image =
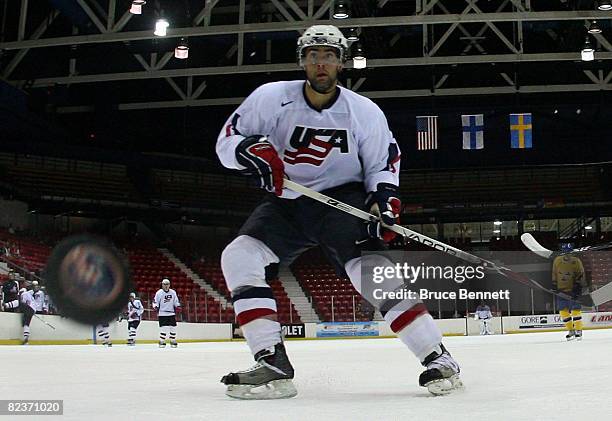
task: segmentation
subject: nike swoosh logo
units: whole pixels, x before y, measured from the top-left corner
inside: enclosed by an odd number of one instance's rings
[[[295,101],[290,101],[288,102],[283,102],[281,103],[281,107],[285,107],[285,106],[290,104],[294,102]]]

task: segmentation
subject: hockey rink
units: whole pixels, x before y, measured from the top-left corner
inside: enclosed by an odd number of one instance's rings
[[[396,339],[291,341],[286,346],[296,370],[296,384],[299,394],[296,398],[272,401],[237,401],[226,397],[219,379],[229,371],[245,368],[253,364],[245,342],[180,344],[178,349],[160,349],[155,345],[139,345],[133,348],[118,344],[109,349],[92,345],[58,346],[0,346],[3,377],[0,387],[2,399],[64,399],[64,415],[58,418],[69,420],[267,420],[490,420],[525,420],[608,419],[612,413],[609,388],[612,384],[612,330],[586,331],[583,342],[565,342],[562,333],[540,333],[478,337],[448,337],[443,341],[462,366],[462,377],[467,389],[454,395],[434,397],[416,383],[422,368],[402,344]]]

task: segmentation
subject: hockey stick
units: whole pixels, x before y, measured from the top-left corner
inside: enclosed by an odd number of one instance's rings
[[[496,272],[504,277],[562,298],[568,300],[572,300],[572,297],[561,292],[557,292],[545,287],[538,282],[524,275],[485,259],[479,257],[407,228],[396,224],[386,228],[414,241],[417,241],[427,246],[454,256],[468,262],[479,265],[488,270]],[[284,187],[357,217],[366,221],[375,221],[379,219],[370,213],[336,200],[330,197],[287,179],[284,179]]]
[[[47,322],[42,318],[37,315],[38,314],[33,314],[34,318],[35,317],[43,323],[54,330],[56,330],[56,328],[54,326]]]
[[[568,252],[558,252],[548,249],[544,247],[529,233],[525,233],[521,235],[521,240],[528,249],[542,257],[547,258],[552,258],[556,257],[560,255],[571,254],[575,254],[587,251],[592,251],[603,250],[607,249],[612,248],[612,243],[600,244],[602,245],[587,246],[579,248],[574,249]]]
[[[525,233],[521,235],[521,240],[527,248],[536,254],[547,259],[553,259],[561,255],[568,255],[576,254],[587,251],[594,251],[608,249],[612,247],[612,243],[608,243],[599,245],[582,247],[574,249],[568,252],[557,252],[544,247],[529,233]],[[612,282],[611,282],[589,293],[595,306],[598,306],[609,301],[612,301]]]

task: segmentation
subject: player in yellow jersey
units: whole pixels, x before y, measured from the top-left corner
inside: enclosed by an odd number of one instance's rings
[[[569,341],[574,339],[581,340],[583,325],[581,313],[581,305],[576,300],[581,294],[583,288],[586,284],[584,267],[581,261],[578,257],[568,254],[564,254],[555,258],[553,262],[552,273],[553,290],[569,295],[574,299],[565,299],[557,296],[557,306],[568,333],[565,338]],[[562,252],[566,253],[570,252],[573,248],[571,244],[563,244],[561,248]]]

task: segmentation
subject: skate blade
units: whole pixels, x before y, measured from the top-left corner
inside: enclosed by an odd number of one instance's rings
[[[425,385],[430,393],[436,396],[446,395],[462,389],[464,388],[462,381],[457,374],[455,374],[448,378],[444,379],[434,380],[426,384]]]
[[[281,399],[290,398],[297,395],[297,391],[291,379],[285,379],[281,380],[275,380],[262,385],[228,385],[226,392],[226,395],[236,399],[251,400],[258,400]]]

